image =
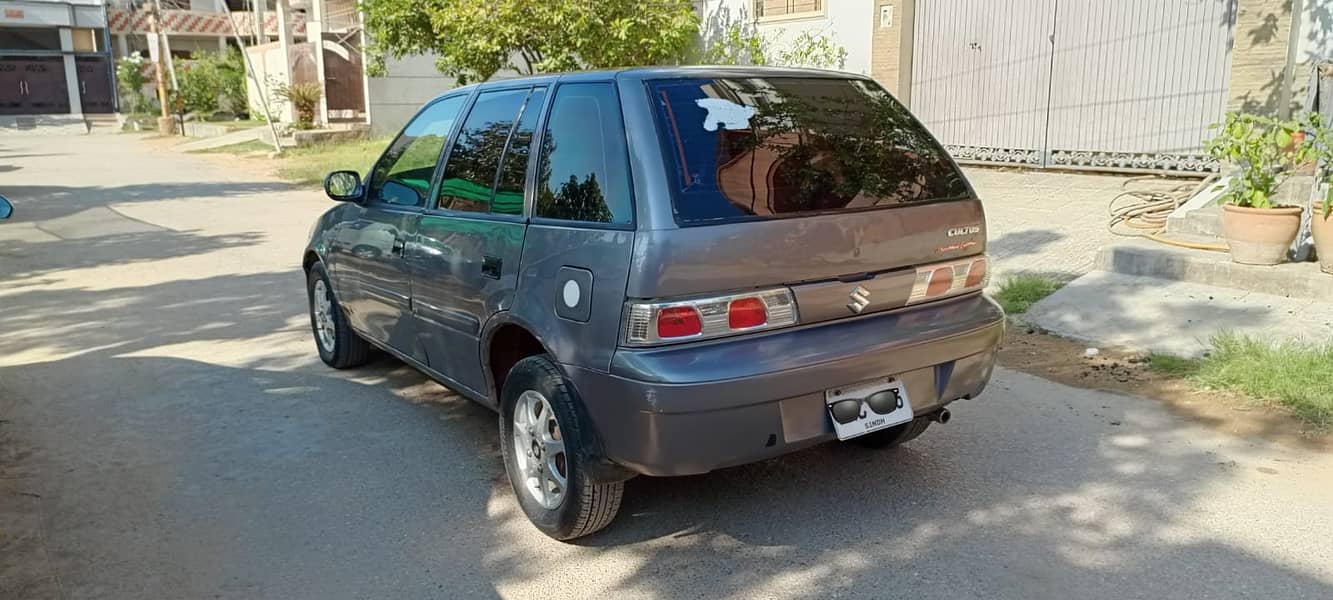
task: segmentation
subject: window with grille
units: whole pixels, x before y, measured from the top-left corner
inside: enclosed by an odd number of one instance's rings
[[[754,9],[757,18],[762,19],[785,18],[796,18],[810,16],[819,16],[824,14],[824,0],[754,0]]]

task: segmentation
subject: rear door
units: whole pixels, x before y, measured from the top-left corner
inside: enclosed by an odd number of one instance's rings
[[[481,328],[490,316],[509,307],[515,290],[526,225],[523,212],[525,183],[536,123],[547,95],[544,87],[520,87],[480,92],[471,108],[447,157],[437,194],[428,210],[421,216],[408,251],[413,280],[413,313],[419,326],[418,340],[431,367],[456,382],[479,392],[486,390],[479,353]]]
[[[467,99],[467,94],[442,99],[430,104],[409,123],[389,147],[371,171],[364,202],[352,208],[351,217],[336,227],[329,242],[329,252],[334,270],[335,285],[354,329],[373,339],[417,358],[422,358],[414,347],[415,337],[410,322],[403,318],[408,314],[411,295],[410,274],[404,251],[428,196],[441,153]]]
[[[541,128],[539,157],[533,176],[532,220],[527,232],[520,276],[520,290],[512,310],[560,362],[588,368],[608,370],[618,339],[635,234],[635,221],[626,132],[616,85],[612,81],[565,80],[555,89],[550,110]]]
[[[660,79],[646,82],[668,167],[675,228],[641,231],[636,240],[636,256],[652,267],[633,270],[628,293],[635,298],[666,298],[786,285],[795,291],[801,322],[805,323],[900,307],[910,302],[918,267],[975,256],[985,250],[985,224],[981,205],[952,159],[907,109],[871,80],[821,76],[768,76]]]

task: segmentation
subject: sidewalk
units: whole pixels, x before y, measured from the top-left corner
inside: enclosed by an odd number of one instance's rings
[[[1057,334],[1094,345],[1114,346],[1133,351],[1157,351],[1183,356],[1198,356],[1206,350],[1212,337],[1226,330],[1271,339],[1303,339],[1321,341],[1333,338],[1333,304],[1324,300],[1276,295],[1271,289],[1247,290],[1095,270],[1097,254],[1106,245],[1128,241],[1107,231],[1107,204],[1120,193],[1127,176],[1045,171],[969,168],[966,173],[986,205],[993,269],[992,292],[1010,275],[1018,273],[1046,274],[1070,283],[1032,308],[1022,319]]]
[[[1107,205],[1114,196],[1120,193],[1125,176],[1068,172],[969,167],[963,169],[985,205],[989,238],[989,252],[994,260],[994,282],[1002,281],[1006,275],[1024,272],[1050,274],[1066,282],[1091,271],[1098,248],[1121,238],[1107,231]]]

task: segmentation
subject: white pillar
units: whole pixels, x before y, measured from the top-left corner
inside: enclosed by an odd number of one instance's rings
[[[129,56],[127,34],[122,33],[116,35],[118,48],[121,58]]]
[[[228,49],[227,37],[224,35],[217,37],[218,47],[219,53],[225,56]]]
[[[365,124],[368,125],[372,124],[370,78],[365,67],[365,57],[363,52],[362,60],[361,77],[363,81],[363,110]],[[363,49],[368,47],[368,41],[365,32],[364,27],[359,27],[359,47]],[[364,22],[363,13],[357,11],[357,22],[358,26]]]
[[[292,40],[292,34],[290,29],[289,18],[290,8],[285,0],[277,0],[276,5],[279,42],[283,68],[282,81],[289,86],[293,83],[291,72],[292,68],[290,57],[290,51]],[[284,101],[282,109],[282,122],[295,122],[296,118],[294,107],[290,101]]]
[[[70,114],[81,117],[83,113],[81,104],[80,83],[73,53],[74,47],[72,33],[69,28],[61,27],[58,31],[61,49],[64,53],[63,59],[67,90],[68,102],[70,106]]]
[[[328,125],[328,118],[326,76],[325,70],[322,20],[324,9],[323,0],[311,0],[312,12],[306,23],[306,38],[312,45],[315,61],[317,82],[320,88],[321,94],[316,117],[316,121]]]

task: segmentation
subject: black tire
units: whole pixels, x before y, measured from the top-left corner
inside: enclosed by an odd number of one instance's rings
[[[307,279],[307,292],[312,332],[321,360],[328,365],[337,369],[348,369],[363,365],[369,361],[373,355],[374,348],[351,329],[347,322],[346,318],[332,291],[332,285],[321,263],[311,265]],[[322,283],[331,304],[331,314],[330,321],[334,330],[332,348],[327,348],[321,337],[319,320],[317,316],[316,301],[317,284]]]
[[[572,388],[552,361],[544,356],[531,356],[520,361],[508,372],[501,395],[500,418],[501,447],[507,474],[522,509],[531,522],[546,535],[558,540],[570,540],[591,534],[609,525],[618,512],[623,493],[623,482],[596,484],[590,481],[585,464],[591,430]],[[524,392],[534,392],[544,398],[556,420],[557,438],[563,442],[565,488],[554,507],[545,507],[528,487],[529,477],[520,465],[517,453],[514,415],[521,398],[530,399]],[[534,461],[537,469],[547,466],[543,456]],[[532,455],[525,453],[524,461],[530,461]],[[519,441],[532,440],[530,436]]]
[[[930,419],[924,415],[906,423],[853,438],[849,440],[859,445],[870,448],[886,448],[900,445],[915,439],[925,432],[931,423]]]

